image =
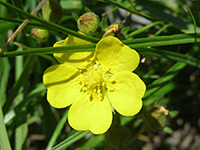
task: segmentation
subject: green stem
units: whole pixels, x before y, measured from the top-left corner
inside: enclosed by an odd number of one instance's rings
[[[21,19],[12,18],[8,18],[2,17],[0,16],[0,20],[2,20],[15,24],[20,24],[24,21]],[[27,26],[29,25],[40,28],[47,29],[44,25],[35,21],[30,21],[28,25]]]
[[[73,46],[57,47],[52,47],[38,48],[34,48],[21,51],[16,51],[0,53],[0,57],[12,57],[22,55],[30,55],[47,54],[57,53],[72,52],[86,52],[86,51],[88,52],[95,51],[95,44],[90,44],[86,45],[81,45]]]
[[[150,55],[148,56],[153,56],[157,57],[170,59],[173,60],[180,62],[182,62],[186,64],[188,64],[195,67],[200,68],[200,64],[198,64],[198,60],[196,58],[192,57],[189,55],[185,55],[169,51],[157,49],[149,48],[140,48],[138,49],[141,54]]]
[[[165,36],[160,36],[148,38],[140,38],[129,40],[130,39],[122,41],[125,44],[137,44],[136,48],[137,47],[140,46],[139,47],[156,46],[164,46],[169,45],[182,44],[191,43],[195,43],[195,34],[177,34],[173,35]],[[199,43],[200,40],[200,33],[199,35],[198,33],[196,38]],[[139,46],[139,43],[140,44],[145,44],[147,45],[141,46],[143,45]],[[149,42],[150,45],[148,45]]]
[[[197,34],[197,26],[196,21],[190,9],[187,5],[184,5],[187,9],[188,10],[190,15],[191,15],[194,25],[194,32],[196,36]],[[195,44],[197,42],[196,40]]]
[[[43,24],[47,27],[53,30],[55,30],[63,33],[72,35],[85,40],[95,43],[96,43],[100,40],[97,38],[92,37],[85,35],[84,35],[72,30],[56,24],[52,22],[48,21],[45,20],[41,18],[30,14],[31,13],[25,12],[25,11],[14,6],[8,3],[6,3],[2,1],[0,1],[0,5],[1,4],[24,15],[25,16],[29,19],[32,19],[37,21]]]
[[[25,19],[23,22],[16,30],[8,40],[3,46],[0,50],[0,52],[6,47],[8,46],[11,41],[15,38],[20,31],[24,29],[29,22],[30,20],[29,19]],[[37,6],[31,13],[31,14],[35,14],[40,10],[47,0],[42,0]]]
[[[172,24],[170,23],[165,25],[157,31],[154,35],[155,36],[157,36],[163,31],[167,28],[172,26]]]
[[[88,131],[80,131],[82,132],[77,132],[73,135],[68,138],[57,145],[50,150],[64,150],[65,149],[73,143],[84,137],[89,133],[91,132]]]
[[[145,48],[150,47],[163,46],[180,44],[195,43],[195,34],[178,34],[176,35],[164,36],[160,36],[148,38],[140,38],[131,40],[127,40],[121,41],[125,44],[133,48]],[[89,44],[87,45],[78,45],[74,46],[58,47],[53,47],[37,48],[33,48],[21,51],[17,51],[7,52],[0,53],[0,57],[12,57],[22,55],[29,55],[48,54],[56,53],[73,52],[84,52],[95,51],[95,44]],[[198,36],[196,39],[198,41],[200,41],[200,35],[198,35]]]
[[[143,32],[158,24],[162,24],[165,22],[159,21],[155,21],[157,22],[153,22],[153,23],[143,27],[127,35],[127,38],[134,36]]]
[[[130,12],[138,15],[146,18],[151,20],[155,20],[155,19],[151,17],[141,13],[137,11],[127,7],[122,4],[112,0],[103,0],[106,2],[119,7],[124,9]]]
[[[46,150],[51,150],[52,147],[55,143],[57,139],[60,134],[61,131],[63,127],[66,123],[66,122],[68,115],[68,109],[67,109],[64,114],[64,115],[56,127],[56,128],[52,136],[51,135],[51,139],[50,139],[46,148]]]

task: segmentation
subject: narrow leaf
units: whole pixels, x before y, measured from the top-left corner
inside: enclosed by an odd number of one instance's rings
[[[80,132],[81,131],[77,132],[68,138],[57,145],[50,150],[64,150],[69,146],[75,142],[86,136],[89,132],[90,131],[82,131]]]

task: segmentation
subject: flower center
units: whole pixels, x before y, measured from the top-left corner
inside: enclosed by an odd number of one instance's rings
[[[80,85],[80,90],[88,95],[91,101],[92,100],[98,98],[98,99],[103,100],[104,96],[103,96],[108,88],[107,83],[108,83],[110,78],[113,75],[108,71],[110,70],[104,71],[101,65],[97,60],[95,64],[91,64],[89,67],[84,70],[80,70],[82,71],[82,74],[80,78],[79,77]]]
[[[91,67],[88,71],[84,73],[85,83],[86,85],[92,87],[96,87],[101,85],[103,81],[103,75],[102,71],[99,66],[95,67]]]

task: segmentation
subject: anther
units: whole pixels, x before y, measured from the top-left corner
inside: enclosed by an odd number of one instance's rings
[[[114,80],[110,82],[113,84],[116,84],[116,81]]]
[[[106,68],[106,72],[110,72],[111,70],[111,68]]]
[[[113,92],[114,90],[114,88],[110,87],[107,86],[108,91]]]

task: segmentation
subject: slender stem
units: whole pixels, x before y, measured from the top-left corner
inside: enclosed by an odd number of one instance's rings
[[[9,44],[17,35],[20,31],[24,29],[29,22],[30,20],[29,19],[25,19],[23,22],[16,30],[13,34],[7,41],[0,50],[1,53],[5,47],[6,48]],[[42,0],[37,6],[31,13],[32,15],[37,13],[42,7],[46,2],[48,0]]]
[[[76,31],[69,29],[54,23],[50,21],[46,21],[45,19],[29,14],[31,13],[25,12],[25,11],[7,3],[0,1],[0,4],[4,4],[3,5],[12,9],[22,14],[28,18],[31,19],[35,20],[41,23],[47,27],[53,30],[58,31],[63,33],[72,35],[85,40],[88,41],[95,43],[97,43],[100,39],[85,35],[81,34]]]
[[[4,52],[0,54],[0,57],[10,57],[22,55],[30,55],[47,54],[57,53],[72,52],[87,52],[85,51],[90,52],[95,51],[95,44],[90,44],[86,45],[81,45],[73,46],[57,47],[53,47],[37,48],[33,48],[21,51],[14,51],[8,52]]]
[[[177,35],[164,36],[160,36],[148,38],[139,38],[131,40],[127,40],[121,41],[125,44],[137,50],[139,48],[143,48],[161,46],[174,45],[178,44],[195,43],[195,39],[194,34],[175,34]],[[0,53],[0,57],[12,57],[22,55],[30,55],[49,54],[55,53],[74,52],[84,52],[95,51],[95,44],[89,44],[85,45],[68,46],[62,47],[52,47],[36,48],[32,48],[21,51],[17,51],[7,52]],[[200,40],[200,35],[198,35],[197,38],[197,42],[199,42]]]
[[[155,19],[151,17],[141,13],[137,11],[127,7],[122,4],[117,2],[113,0],[103,0],[106,2],[114,5],[124,9],[130,12],[138,15],[146,18],[151,20],[155,20]]]
[[[66,122],[68,115],[68,109],[67,109],[64,114],[63,116],[56,127],[56,130],[55,128],[53,135],[52,133],[51,139],[50,139],[46,148],[46,150],[51,150],[51,149],[55,143],[58,137],[59,136],[62,129]]]
[[[76,133],[69,137],[65,140],[60,143],[51,149],[52,150],[64,150],[65,149],[70,145],[75,142],[84,137],[89,133],[91,132],[88,131],[79,131],[81,132],[76,132]]]
[[[143,27],[127,35],[127,39],[128,38],[132,36],[134,36],[143,32],[154,26],[158,24],[165,24],[161,21],[155,21],[157,22],[153,22],[153,23]]]
[[[170,23],[165,25],[157,31],[154,35],[155,36],[159,35],[159,34],[167,28],[172,26],[172,24]]]
[[[194,32],[196,35],[197,31],[196,25],[197,27],[196,21],[190,9],[187,5],[183,5],[186,7],[190,14],[192,18],[194,25]]]
[[[10,18],[2,17],[0,15],[0,20],[2,20],[14,23],[15,24],[22,24],[23,20],[14,18]],[[34,26],[41,28],[44,28],[45,30],[46,27],[40,23],[39,23],[35,21],[31,21],[30,20],[29,25]]]

